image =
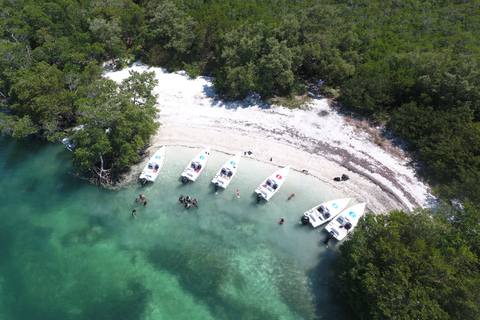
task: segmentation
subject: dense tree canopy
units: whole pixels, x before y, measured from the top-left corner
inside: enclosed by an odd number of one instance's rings
[[[402,212],[394,211],[387,215],[368,215],[359,223],[350,239],[340,247],[342,255],[340,259],[344,272],[342,277],[343,287],[350,295],[352,303],[362,319],[476,319],[480,317],[480,277],[478,249],[478,236],[474,230],[480,219],[478,211],[466,209],[462,215],[455,215],[455,224],[446,214],[435,214],[431,211],[426,210],[409,216]]]
[[[108,184],[117,181],[117,175],[139,160],[139,151],[145,147],[151,136],[159,128],[159,123],[154,121],[156,113],[156,96],[151,93],[157,82],[153,73],[143,73],[131,72],[129,76],[119,87],[115,81],[103,79],[97,81],[85,88],[85,98],[78,101],[79,124],[80,130],[75,130],[71,138],[76,147],[73,158],[74,165],[86,170],[90,170],[95,180],[101,184]]]
[[[423,175],[443,197],[480,202],[479,136],[480,104],[479,48],[480,8],[477,2],[412,0],[390,1],[367,0],[359,2],[332,0],[275,1],[271,0],[146,0],[142,1],[124,0],[41,0],[0,0],[0,104],[6,112],[0,113],[0,130],[19,138],[32,134],[55,141],[69,128],[78,125],[78,101],[85,98],[82,89],[101,77],[99,65],[112,60],[120,69],[127,63],[140,58],[145,62],[175,70],[184,69],[193,76],[202,74],[212,76],[219,93],[225,97],[242,98],[252,92],[259,93],[264,99],[306,92],[305,84],[323,79],[325,94],[336,95],[345,106],[381,123],[410,142],[411,149],[423,164]]]
[[[423,164],[421,173],[442,197],[462,206],[431,212],[417,212],[411,216],[398,212],[376,217],[368,215],[341,248],[344,286],[355,308],[363,319],[479,319],[479,272],[480,238],[478,233],[480,194],[480,7],[479,1],[377,0],[305,0],[301,1],[271,0],[0,0],[0,132],[19,138],[33,135],[53,141],[69,136],[76,146],[72,161],[80,172],[87,173],[100,185],[115,183],[122,172],[138,161],[151,136],[157,129],[153,74],[132,73],[121,85],[102,78],[102,63],[113,63],[118,69],[137,59],[175,71],[183,68],[192,76],[211,75],[221,97],[242,99],[251,92],[259,93],[264,99],[305,93],[307,84],[323,79],[322,93],[336,97],[344,106],[380,123],[408,141],[412,152]]]

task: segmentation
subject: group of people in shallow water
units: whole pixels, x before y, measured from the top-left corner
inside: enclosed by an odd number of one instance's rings
[[[190,197],[189,196],[185,197],[182,194],[179,199],[179,203],[185,204],[184,205],[186,209],[190,209],[191,205],[198,208],[198,204],[197,200]],[[146,197],[147,196],[140,194],[138,198],[135,199],[135,204],[138,204],[139,202],[143,202],[143,204],[144,208],[147,204]],[[135,218],[137,218],[136,214],[137,210],[133,208],[132,215]]]
[[[138,202],[143,202],[143,204],[144,208],[147,204],[146,197],[147,196],[140,194],[138,198],[135,199],[135,204],[140,203]],[[136,218],[137,218],[136,213],[136,209],[133,209],[132,214],[133,217]]]
[[[191,198],[188,196],[184,197],[182,194],[179,199],[179,204],[184,204],[184,205],[187,210],[190,209],[191,206],[197,207],[198,209],[198,203],[196,199]]]
[[[179,204],[184,204],[184,206],[188,211],[192,205],[197,208],[198,208],[198,204],[197,200],[192,198],[188,196],[184,197],[182,194],[179,198]],[[144,207],[147,205],[146,196],[141,194],[140,194],[138,198],[135,199],[135,204],[142,202]],[[136,209],[133,209],[132,214],[133,218],[137,218],[136,213]],[[281,218],[279,224],[284,224],[285,219]]]

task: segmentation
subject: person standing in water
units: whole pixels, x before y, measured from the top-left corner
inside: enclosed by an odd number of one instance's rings
[[[280,224],[283,225],[284,224],[284,220],[283,217],[280,221]]]
[[[185,203],[185,198],[182,194],[179,199],[179,203]]]
[[[136,214],[136,210],[135,208],[132,212],[132,216],[135,218],[137,218]]]
[[[144,201],[143,206],[145,207],[147,205],[147,201]]]

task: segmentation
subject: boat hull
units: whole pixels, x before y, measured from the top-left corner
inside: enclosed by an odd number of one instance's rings
[[[226,189],[231,182],[235,176],[237,172],[241,157],[240,153],[233,157],[228,160],[220,169],[212,180],[212,182],[222,188]]]
[[[207,164],[210,153],[210,148],[207,148],[202,151],[194,158],[192,160],[182,173],[181,176],[186,178],[191,181],[195,182],[199,177],[204,170]]]
[[[355,227],[358,223],[359,219],[364,215],[365,211],[366,203],[361,203],[355,205],[348,208],[343,211],[324,228],[330,233],[333,233],[334,238],[340,241],[344,239]]]
[[[328,201],[320,204],[312,208],[304,213],[304,216],[307,216],[310,224],[315,228],[320,226],[332,220],[346,208],[351,199],[349,198],[345,198],[343,199],[337,199]]]
[[[147,164],[143,170],[139,178],[141,180],[145,179],[146,181],[155,182],[158,177],[163,167],[164,162],[165,158],[165,146],[163,146],[163,147],[156,151],[154,155],[150,158]]]
[[[289,166],[278,170],[271,175],[260,184],[255,191],[261,197],[268,201],[278,192],[285,182],[290,168]]]

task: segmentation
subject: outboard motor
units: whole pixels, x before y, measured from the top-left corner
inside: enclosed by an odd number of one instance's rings
[[[188,183],[188,178],[184,176],[183,176],[181,180],[183,184],[184,184]]]
[[[214,186],[215,192],[217,192],[219,188],[219,184],[217,181]]]
[[[257,194],[257,206],[259,204],[262,198],[263,197],[259,194]]]
[[[309,219],[310,221],[309,217],[304,215],[305,216],[302,216],[301,220],[302,224],[306,225],[309,224]]]
[[[334,236],[334,232],[332,231],[331,230],[327,237],[325,241],[324,240],[324,244],[326,244],[328,248],[328,245],[329,240],[333,238]]]
[[[147,185],[148,181],[146,178],[142,178],[141,181],[140,181],[143,186]]]

